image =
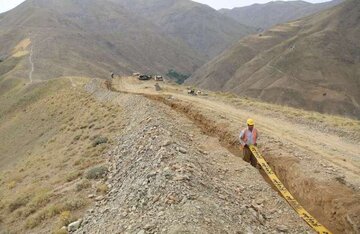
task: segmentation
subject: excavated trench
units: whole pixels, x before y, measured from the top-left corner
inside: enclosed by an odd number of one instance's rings
[[[328,228],[334,233],[360,233],[358,222],[360,219],[360,209],[359,204],[360,198],[351,189],[340,183],[323,183],[313,178],[308,177],[307,173],[302,171],[295,159],[290,158],[277,158],[271,155],[266,155],[266,159],[271,167],[283,183],[288,189],[304,207],[308,211],[321,223]],[[164,96],[145,94],[139,94],[151,100],[159,102],[167,105],[179,113],[183,114],[201,129],[204,134],[217,138],[223,147],[227,148],[233,155],[241,155],[241,151],[238,140],[234,135],[224,124],[220,124],[215,121],[208,118],[201,113],[191,105]],[[262,170],[259,171],[265,179],[275,190],[275,188]],[[111,84],[107,84],[108,89],[112,91],[119,92]]]
[[[359,200],[351,189],[339,183],[331,183],[323,184],[312,178],[307,177],[306,173],[301,170],[296,164],[295,160],[290,158],[286,159],[279,159],[271,157],[266,157],[271,167],[280,179],[289,190],[308,211],[321,223],[330,229],[333,233],[358,233],[359,230],[354,221],[358,219],[359,209]],[[235,155],[241,155],[241,150],[237,139],[231,131],[226,128],[223,124],[219,124],[203,115],[190,104],[187,104],[161,96],[151,95],[144,95],[145,97],[165,104],[169,106],[174,110],[185,115],[197,125],[205,134],[213,137],[217,137],[222,145]],[[260,170],[265,180],[274,187],[264,172]]]

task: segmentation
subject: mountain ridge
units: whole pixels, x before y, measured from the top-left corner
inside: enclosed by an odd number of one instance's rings
[[[349,0],[334,8],[312,16],[299,20],[276,26],[261,34],[249,36],[242,40],[236,45],[199,69],[187,82],[205,88],[213,90],[229,91],[244,96],[248,96],[279,104],[288,105],[327,113],[351,116],[356,118],[360,118],[360,109],[359,80],[360,46],[358,40],[360,33],[358,11],[360,7],[358,2]]]
[[[85,75],[99,77],[108,76],[111,70],[124,75],[134,71],[166,73],[170,68],[182,72],[190,73],[206,61],[203,57],[195,53],[185,45],[166,36],[154,25],[139,17],[134,16],[121,6],[109,1],[98,1],[92,0],[83,5],[81,1],[74,0],[60,1],[54,0],[50,1],[28,0],[13,10],[5,14],[0,24],[0,40],[4,46],[0,48],[0,54],[6,54],[22,40],[31,37],[34,47],[35,70],[34,75],[46,80],[45,73],[53,73],[55,77],[65,75]]]
[[[262,4],[255,4],[248,6],[242,7],[238,7],[231,9],[220,9],[219,12],[243,24],[253,27],[255,27],[259,30],[264,30],[268,29],[277,24],[283,23],[294,20],[299,19],[332,7],[337,5],[344,0],[333,0],[328,2],[320,3],[312,3],[304,1],[296,1],[272,1],[268,3]]]

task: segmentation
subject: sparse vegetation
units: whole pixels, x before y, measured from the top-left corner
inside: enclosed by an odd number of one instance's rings
[[[58,80],[42,83],[27,92],[27,96],[32,98],[27,99],[19,95],[21,100],[17,102],[17,96],[13,94],[11,101],[15,102],[7,104],[8,100],[0,97],[0,107],[1,121],[8,126],[9,133],[0,128],[0,155],[6,155],[4,163],[11,163],[15,158],[20,162],[0,175],[0,214],[5,230],[13,230],[18,233],[27,233],[26,229],[42,228],[42,224],[46,222],[47,229],[59,230],[58,223],[53,221],[64,211],[70,211],[74,216],[80,214],[89,204],[91,200],[85,199],[92,188],[92,182],[86,178],[85,170],[90,178],[103,178],[108,168],[94,165],[103,165],[104,161],[102,154],[110,146],[109,141],[117,132],[112,133],[99,121],[111,122],[120,126],[122,116],[118,113],[114,118],[112,115],[115,108],[109,109],[109,104],[98,103],[94,100],[84,97],[83,93],[62,88],[68,85],[63,78]],[[94,128],[79,128],[88,122],[94,123]],[[16,114],[18,118],[14,119],[7,116],[7,109],[12,111],[8,113]],[[95,126],[103,126],[102,135],[96,130]],[[105,187],[93,188],[101,192],[105,191]],[[68,183],[76,180],[80,180],[75,183]],[[17,144],[12,144],[16,138]],[[35,141],[28,141],[31,139],[38,139]],[[3,163],[0,168],[7,165]],[[74,113],[76,107],[78,112]],[[71,131],[66,131],[67,127]],[[89,168],[94,169],[90,172]]]
[[[67,175],[66,177],[66,181],[69,182],[70,182],[78,178],[82,175],[82,172],[80,171],[76,171],[74,172],[73,172]]]
[[[84,197],[77,197],[75,198],[69,198],[64,204],[61,210],[68,210],[73,211],[77,210],[86,206],[88,202],[87,201]]]
[[[33,197],[28,205],[28,209],[35,210],[37,210],[41,208],[42,207],[46,206],[51,200],[51,198],[52,194],[49,192],[45,190],[41,191],[38,191],[40,192],[36,193],[34,197]]]
[[[97,185],[96,188],[97,193],[104,194],[106,194],[108,191],[109,190],[106,184],[102,183],[101,183]]]
[[[106,175],[107,171],[107,167],[103,165],[99,166],[97,166],[93,168],[92,168],[86,172],[86,178],[89,179],[98,179],[102,178]]]
[[[62,226],[66,226],[71,223],[72,219],[73,221],[72,216],[70,211],[63,211],[59,216],[60,222]]]
[[[85,179],[81,181],[76,185],[76,191],[81,191],[83,190],[91,187],[91,182],[89,180]]]
[[[53,234],[68,234],[68,231],[64,229],[58,229],[54,231]]]
[[[356,139],[360,139],[360,121],[353,119],[340,116],[324,114],[317,112],[312,111],[308,111],[287,106],[279,105],[268,103],[258,100],[246,97],[241,97],[231,93],[215,92],[213,96],[221,97],[237,106],[244,106],[253,110],[257,109],[263,111],[261,112],[267,111],[273,115],[277,114],[279,117],[291,119],[305,123],[318,125],[321,124],[330,128],[336,129],[338,131],[342,131],[342,128],[353,131],[353,137]],[[298,117],[301,116],[301,118]]]
[[[74,141],[76,141],[80,140],[80,139],[82,135],[80,134],[74,137]]]
[[[170,69],[166,75],[171,79],[176,81],[175,82],[179,84],[183,84],[185,81],[186,80],[191,76],[189,75],[183,74],[174,70]]]
[[[30,200],[30,197],[28,195],[22,196],[20,196],[16,198],[11,202],[10,203],[8,207],[10,212],[12,212],[19,208],[27,205]]]
[[[108,142],[108,138],[107,137],[97,136],[95,137],[94,138],[94,139],[92,143],[92,146],[95,147],[99,145],[104,144]]]

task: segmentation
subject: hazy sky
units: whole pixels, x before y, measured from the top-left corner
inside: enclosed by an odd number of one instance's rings
[[[270,0],[194,0],[194,1],[206,4],[216,9],[225,8],[232,8],[241,6],[245,6],[250,5],[256,3],[266,3],[272,1]],[[331,0],[306,0],[304,1],[315,3],[326,2]],[[287,1],[292,1],[290,0],[284,0]]]
[[[214,8],[218,9],[223,8],[231,8],[239,6],[243,6],[250,5],[256,3],[263,3],[270,2],[270,0],[196,0],[194,1],[206,4],[207,4]],[[0,13],[3,12],[7,11],[13,8],[23,2],[25,0],[0,0]],[[330,1],[328,0],[307,0],[305,1],[316,3]]]

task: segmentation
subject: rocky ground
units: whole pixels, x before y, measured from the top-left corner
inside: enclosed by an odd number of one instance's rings
[[[141,96],[126,94],[119,94],[112,100],[119,103],[127,114],[125,128],[118,138],[116,147],[107,154],[110,169],[106,181],[111,191],[104,197],[97,197],[96,207],[90,209],[82,221],[82,225],[75,233],[235,233],[310,233],[314,232],[297,215],[290,207],[264,180],[258,171],[221,146],[218,139],[206,135],[192,122],[184,116],[176,112],[169,107]]]

